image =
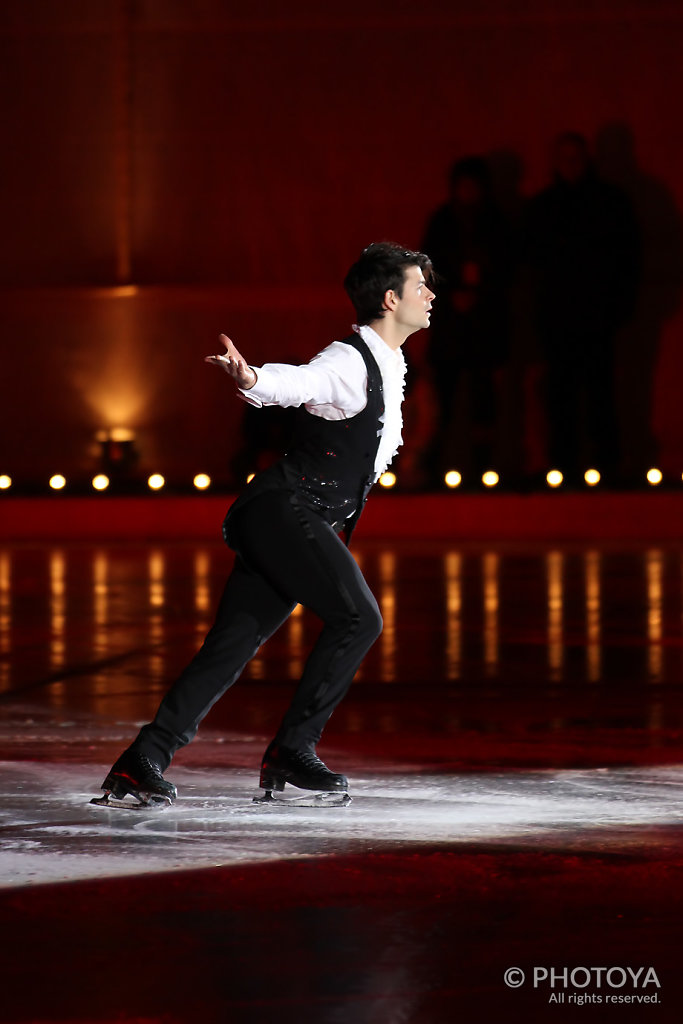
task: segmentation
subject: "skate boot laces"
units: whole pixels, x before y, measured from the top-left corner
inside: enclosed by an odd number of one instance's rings
[[[158,781],[164,781],[160,766],[145,755],[137,755],[136,760],[145,778],[152,777]]]

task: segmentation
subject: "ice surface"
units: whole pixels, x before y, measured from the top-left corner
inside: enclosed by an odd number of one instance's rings
[[[257,792],[255,772],[239,769],[178,767],[167,773],[180,789],[178,802],[168,809],[132,810],[90,806],[108,766],[17,761],[0,763],[0,885],[9,886],[168,871],[288,858],[318,857],[390,847],[437,845],[561,849],[565,850],[623,852],[646,845],[650,848],[672,845],[683,822],[683,766],[439,774],[385,772],[351,777],[352,804],[346,807],[312,807],[253,804]]]

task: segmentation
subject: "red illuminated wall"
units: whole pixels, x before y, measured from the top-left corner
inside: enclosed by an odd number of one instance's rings
[[[92,436],[103,425],[135,428],[146,466],[180,477],[201,468],[224,475],[242,410],[226,381],[201,362],[221,329],[233,333],[252,360],[305,357],[345,329],[351,317],[338,283],[358,250],[371,239],[390,237],[417,246],[427,214],[442,199],[445,170],[456,156],[472,150],[494,155],[501,193],[511,210],[546,181],[547,141],[561,129],[581,130],[597,143],[602,166],[631,192],[646,233],[647,278],[638,322],[624,339],[619,373],[622,417],[627,445],[638,447],[650,419],[662,465],[679,474],[683,467],[681,267],[680,208],[683,204],[683,144],[675,99],[683,90],[681,5],[657,2],[488,0],[473,5],[457,0],[349,0],[343,4],[265,0],[253,5],[217,0],[5,0],[0,10],[0,97],[2,120],[0,273],[3,347],[0,470],[21,479],[54,471],[86,472],[93,459]],[[534,361],[533,343],[520,336],[515,357],[520,367]]]

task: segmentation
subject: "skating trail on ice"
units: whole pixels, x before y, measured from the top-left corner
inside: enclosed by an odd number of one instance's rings
[[[352,804],[345,807],[255,804],[252,798],[258,793],[255,773],[241,769],[177,767],[171,772],[180,792],[176,805],[162,809],[126,809],[95,807],[88,804],[108,766],[17,761],[0,763],[0,886],[11,886],[290,859],[342,855],[395,848],[417,848],[545,849],[582,852],[635,853],[642,845],[664,852],[678,843],[677,834],[683,819],[683,766],[442,774],[406,773],[357,774],[351,777]],[[288,787],[286,793],[295,798],[302,793]]]

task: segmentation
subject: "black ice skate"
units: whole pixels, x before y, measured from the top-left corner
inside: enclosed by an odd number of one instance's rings
[[[345,775],[333,773],[314,752],[293,750],[271,743],[264,755],[261,768],[260,787],[265,791],[262,797],[255,797],[253,801],[261,803],[285,802],[302,806],[342,806],[352,802],[348,791],[348,780]],[[314,794],[285,801],[277,801],[272,793],[282,793],[287,783],[297,788],[307,790]]]
[[[105,779],[101,787],[105,795],[100,798],[92,798],[91,803],[100,806],[136,807],[157,807],[168,806],[175,801],[177,794],[176,787],[164,779],[159,765],[145,756],[128,749],[116,762]],[[123,801],[128,794],[134,797],[138,804]]]

